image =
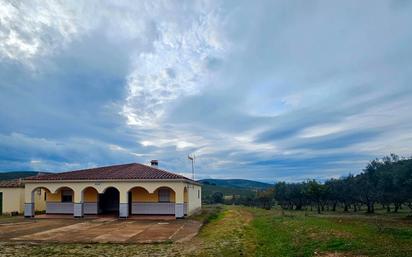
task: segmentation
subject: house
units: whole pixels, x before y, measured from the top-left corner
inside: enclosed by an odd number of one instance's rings
[[[3,214],[23,213],[24,209],[25,197],[25,186],[21,179],[14,179],[16,180],[0,181],[0,215]],[[34,199],[36,211],[45,211],[46,207],[45,196],[45,190],[37,189],[34,194]]]
[[[69,214],[79,218],[85,215],[94,215],[108,213],[116,213],[122,218],[126,218],[130,215],[174,215],[177,219],[192,214],[201,209],[201,187],[199,183],[180,175],[163,170],[158,168],[158,161],[152,160],[150,166],[136,163],[117,165],[36,176],[24,179],[24,213],[25,217],[34,217],[36,208],[36,193],[40,189],[45,191],[45,205],[46,214]]]

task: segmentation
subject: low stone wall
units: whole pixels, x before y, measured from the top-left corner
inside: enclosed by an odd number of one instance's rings
[[[153,214],[157,214],[174,215],[175,213],[175,203],[157,203],[137,202],[133,202],[131,208],[131,213],[134,214],[147,214],[145,215]]]
[[[49,214],[73,214],[74,206],[73,208],[73,203],[52,202],[46,202],[46,213]]]
[[[95,202],[85,202],[83,206],[84,208],[84,214],[98,214],[98,204]]]

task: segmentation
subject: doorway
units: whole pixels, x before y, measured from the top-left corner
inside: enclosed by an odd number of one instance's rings
[[[118,214],[119,212],[119,200],[120,194],[118,190],[115,188],[111,187],[106,189],[106,190],[103,194],[99,194],[99,213],[105,213]]]

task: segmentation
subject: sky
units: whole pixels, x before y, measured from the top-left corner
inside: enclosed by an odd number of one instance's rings
[[[322,180],[361,172],[369,160],[393,153],[405,156],[412,155],[412,2],[399,0],[343,1],[146,1],[0,1],[0,171],[29,170],[56,172],[130,162],[148,163],[153,159],[159,159],[159,167],[190,176],[191,164],[187,157],[188,153],[196,156],[196,178],[243,178],[269,182],[314,179]]]

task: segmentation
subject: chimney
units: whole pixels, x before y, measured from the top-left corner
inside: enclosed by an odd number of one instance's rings
[[[151,160],[151,162],[150,162],[152,167],[158,167],[158,160]]]

